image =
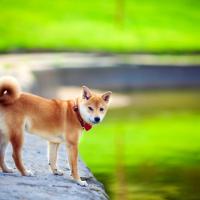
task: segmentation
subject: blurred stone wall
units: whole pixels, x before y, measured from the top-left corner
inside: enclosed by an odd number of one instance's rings
[[[101,89],[104,90],[125,91],[129,91],[137,89],[159,89],[190,88],[200,88],[200,67],[195,66],[146,66],[120,65],[122,66],[111,67],[107,66],[103,67],[76,67],[48,68],[41,70],[33,70],[36,82],[33,90],[37,93],[48,97],[52,97],[55,92],[55,89],[59,86],[76,86],[87,85],[88,87]]]

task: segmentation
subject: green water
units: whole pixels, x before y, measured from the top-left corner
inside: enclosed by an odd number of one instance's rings
[[[81,142],[81,154],[84,160],[95,175],[97,179],[103,183],[107,192],[111,199],[136,200],[200,200],[200,102],[200,95],[198,90],[192,92],[154,92],[142,94],[130,94],[133,99],[133,104],[127,107],[110,110],[104,122],[100,125],[96,127],[89,133],[85,133]]]

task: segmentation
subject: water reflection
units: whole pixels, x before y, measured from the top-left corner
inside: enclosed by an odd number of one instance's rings
[[[150,165],[144,163],[140,165],[135,167],[124,167],[122,174],[119,173],[112,181],[111,177],[114,177],[114,174],[100,173],[95,174],[98,180],[100,180],[104,185],[111,199],[134,200],[167,200],[165,199],[174,200],[199,200],[200,194],[200,167],[183,167],[179,166],[175,167],[171,166],[166,166],[162,167]]]

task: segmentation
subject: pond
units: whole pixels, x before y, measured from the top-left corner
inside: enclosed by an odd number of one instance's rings
[[[81,155],[89,168],[90,168],[98,180],[104,184],[105,188],[111,199],[136,200],[196,200],[200,198],[200,102],[200,93],[198,89],[191,91],[163,91],[137,92],[129,94],[132,99],[132,104],[126,107],[111,109],[102,124],[94,128],[89,132],[84,133],[81,143]]]

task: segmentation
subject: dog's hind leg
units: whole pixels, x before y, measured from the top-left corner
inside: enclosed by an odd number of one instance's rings
[[[8,168],[5,162],[5,154],[8,143],[8,139],[5,134],[2,133],[2,131],[0,131],[0,166],[3,172],[6,173],[12,173],[13,171],[12,169]]]
[[[56,164],[57,160],[57,153],[59,145],[59,143],[55,143],[49,142],[48,148],[48,152],[49,156],[48,154],[49,163],[51,170],[54,175],[63,175],[63,172],[59,170],[58,169]]]
[[[30,172],[26,170],[22,161],[22,153],[23,137],[23,132],[21,131],[13,131],[11,135],[12,135],[11,138],[11,142],[13,149],[13,155],[12,155],[16,166],[17,168],[23,176],[28,176],[32,175],[31,172]]]

